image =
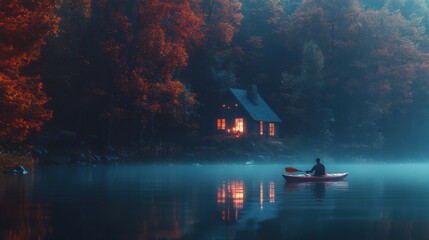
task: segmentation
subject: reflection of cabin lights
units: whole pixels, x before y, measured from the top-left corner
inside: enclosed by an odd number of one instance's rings
[[[269,194],[270,198],[270,203],[274,203],[275,201],[275,189],[274,182],[270,181],[270,190]]]
[[[233,204],[235,208],[239,208],[239,209],[243,208],[244,196],[244,189],[243,182],[237,182],[233,181],[231,184],[231,193],[233,201]]]
[[[223,184],[221,188],[218,188],[217,195],[217,202],[220,203],[227,203],[226,199],[228,198],[232,198],[232,202],[234,207],[238,209],[239,209],[243,208],[244,196],[244,187],[243,182],[239,181],[240,182],[234,181],[232,182],[227,184]]]
[[[225,191],[225,184],[221,187],[223,188],[218,188],[217,201],[219,203],[225,203],[226,194]]]
[[[263,184],[261,181],[260,186],[260,208],[262,211],[263,207],[263,202],[264,201],[263,197],[264,199],[263,194]]]
[[[244,198],[244,185],[242,181],[233,181],[226,184],[222,184],[222,186],[217,189],[217,203],[223,205],[222,216],[222,220],[230,220],[230,218],[235,216],[235,219],[238,219],[238,210],[243,208]],[[232,203],[232,207],[234,207],[235,211],[231,213],[231,201]]]

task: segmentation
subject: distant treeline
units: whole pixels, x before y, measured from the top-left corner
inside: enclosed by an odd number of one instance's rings
[[[429,139],[429,3],[423,0],[183,0],[176,1],[154,0],[7,0],[0,3],[0,140],[4,142],[24,141],[39,129],[44,132],[71,131],[83,140],[94,139],[105,145],[113,144],[142,143],[147,139],[211,134],[209,129],[220,95],[230,87],[244,88],[250,84],[256,84],[261,94],[283,120],[282,137],[301,145],[328,148],[355,148],[367,151],[387,151],[401,149],[409,151],[422,151]]]

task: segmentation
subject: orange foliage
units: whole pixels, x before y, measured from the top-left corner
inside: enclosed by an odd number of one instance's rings
[[[41,52],[41,47],[45,44],[45,40],[49,35],[56,34],[58,30],[58,24],[60,20],[54,13],[58,2],[55,0],[30,0],[26,1],[14,0],[9,0],[0,2],[0,112],[0,140],[7,139],[21,141],[25,139],[31,129],[39,130],[43,124],[43,121],[50,119],[52,113],[48,110],[44,109],[43,105],[47,102],[47,98],[42,90],[42,85],[39,81],[39,77],[26,77],[21,74],[21,68],[38,59]]]
[[[52,115],[52,112],[43,108],[43,106],[48,100],[42,89],[42,85],[38,80],[38,78],[32,78],[20,77],[13,80],[2,74],[0,74],[0,95],[1,99],[0,104],[0,139],[6,139],[19,141],[23,141],[32,128],[39,131],[44,121],[50,119]]]
[[[84,16],[84,17],[89,18],[91,15],[91,0],[63,0],[63,2],[67,3],[68,6],[67,7],[71,8],[74,10],[79,10],[76,12],[78,12]]]
[[[234,35],[238,32],[238,28],[240,24],[243,17],[240,11],[241,11],[242,3],[237,0],[210,0],[212,1],[207,1],[205,9],[204,9],[207,16],[207,21],[208,35],[212,37],[214,42],[229,44],[231,43]]]
[[[117,88],[113,88],[111,94],[113,104],[128,102],[127,106],[134,106],[133,114],[144,114],[147,119],[159,114],[166,114],[178,118],[186,114],[186,106],[194,104],[194,96],[188,92],[182,83],[174,79],[174,70],[186,66],[190,50],[192,46],[199,43],[204,37],[202,17],[200,13],[197,0],[172,1],[152,0],[148,1],[136,0],[132,7],[134,11],[130,13],[127,7],[128,2],[118,0],[104,3],[98,6],[110,16],[110,24],[105,26],[107,33],[107,39],[102,40],[102,45],[109,58],[112,74],[113,82]]]

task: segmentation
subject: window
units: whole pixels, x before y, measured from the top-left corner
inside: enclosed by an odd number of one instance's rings
[[[274,136],[275,134],[275,124],[273,123],[269,123],[269,134],[270,136]]]
[[[224,119],[217,119],[217,129],[220,130],[225,130],[226,126],[226,120]]]
[[[259,131],[260,135],[263,135],[264,133],[264,125],[263,121],[260,121],[260,130]]]
[[[243,118],[236,118],[235,121],[235,126],[234,128],[235,132],[243,133],[244,131],[244,122]]]

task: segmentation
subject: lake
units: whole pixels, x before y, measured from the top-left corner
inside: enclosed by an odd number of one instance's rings
[[[41,166],[24,176],[0,174],[0,239],[7,239],[290,239],[312,239],[320,237],[326,239],[429,239],[429,164],[325,164],[328,172],[350,172],[349,176],[343,182],[286,184],[281,175],[286,165],[304,170],[312,167],[312,160],[305,165],[291,164],[279,164],[247,165],[243,164],[173,165],[145,165],[141,164],[91,167],[83,166]]]

